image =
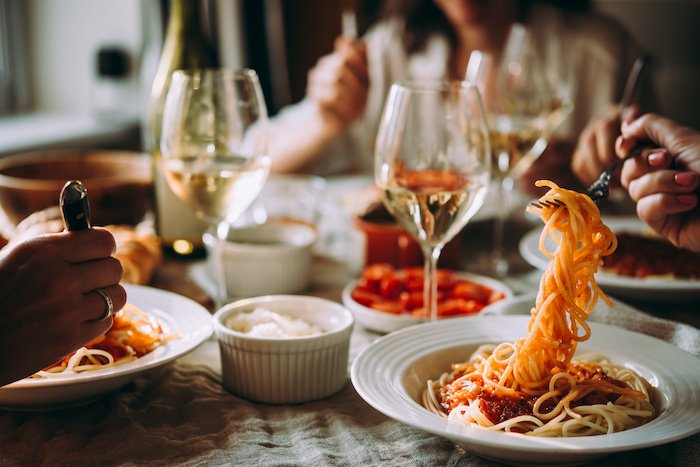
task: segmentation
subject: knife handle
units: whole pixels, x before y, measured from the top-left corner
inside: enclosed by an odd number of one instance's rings
[[[68,230],[82,230],[91,228],[90,210],[87,190],[81,182],[77,180],[67,181],[61,192],[59,202],[65,227]]]

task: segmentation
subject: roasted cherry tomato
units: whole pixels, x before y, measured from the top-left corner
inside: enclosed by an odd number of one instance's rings
[[[379,292],[382,297],[387,300],[398,300],[402,291],[402,283],[394,274],[389,274],[382,278],[380,282],[379,288]]]
[[[395,314],[407,313],[415,317],[425,317],[425,309],[423,300],[424,288],[424,269],[419,267],[396,269],[389,264],[378,263],[367,266],[351,295],[356,302],[379,311]],[[504,298],[503,293],[473,282],[459,278],[458,274],[450,270],[438,270],[438,316],[468,315],[479,312],[484,306]]]
[[[455,285],[451,295],[453,296],[451,297],[469,300],[470,299],[479,301],[483,303],[488,303],[490,297],[493,289],[465,280],[459,280]]]
[[[350,293],[352,299],[364,306],[372,307],[374,303],[382,299],[379,295],[367,290],[358,288],[357,287]]]
[[[404,309],[402,303],[398,301],[381,300],[372,304],[372,308],[377,310],[386,312],[394,314],[400,314],[404,312]]]

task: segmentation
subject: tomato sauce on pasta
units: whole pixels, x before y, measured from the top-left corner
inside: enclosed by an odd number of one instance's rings
[[[106,368],[141,357],[151,352],[173,337],[165,332],[161,323],[156,319],[135,306],[127,303],[123,309],[114,314],[112,326],[107,333],[97,338],[85,346],[66,356],[56,363],[35,374],[35,378],[58,376],[75,373]]]

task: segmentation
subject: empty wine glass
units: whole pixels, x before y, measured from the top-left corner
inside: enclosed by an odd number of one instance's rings
[[[490,268],[493,274],[502,277],[508,273],[510,266],[504,254],[504,226],[510,211],[509,200],[516,179],[543,153],[554,129],[560,124],[571,109],[564,41],[552,40],[545,42],[521,24],[514,24],[511,29],[499,64],[492,56],[480,51],[473,51],[468,62],[466,79],[478,85],[482,90],[488,123],[492,157],[493,179],[497,186],[497,213],[494,220],[493,247],[490,257]]]
[[[166,180],[175,194],[194,209],[197,217],[210,223],[215,227],[218,240],[213,259],[218,290],[217,304],[221,305],[227,297],[222,259],[222,247],[228,232],[228,227],[254,200],[263,186],[269,172],[270,162],[266,155],[267,143],[267,111],[257,75],[253,70],[206,69],[202,70],[179,70],[174,72],[165,102],[160,143]]]
[[[465,82],[437,82],[396,83],[390,89],[379,128],[375,151],[375,182],[380,191],[384,204],[397,220],[420,244],[425,260],[425,276],[423,310],[430,319],[438,318],[437,297],[437,263],[443,246],[459,232],[483,204],[490,178],[490,160],[488,136],[480,95],[476,87]]]

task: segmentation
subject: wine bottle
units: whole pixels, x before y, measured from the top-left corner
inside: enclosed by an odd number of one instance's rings
[[[199,0],[170,0],[167,28],[162,51],[152,86],[147,113],[145,140],[146,150],[153,156],[154,178],[154,186],[155,228],[164,246],[177,255],[186,256],[203,254],[202,235],[209,224],[196,218],[193,209],[173,193],[165,178],[160,151],[160,140],[164,103],[173,72],[178,69],[195,69],[218,67],[218,58],[211,41],[206,35],[203,27]]]

